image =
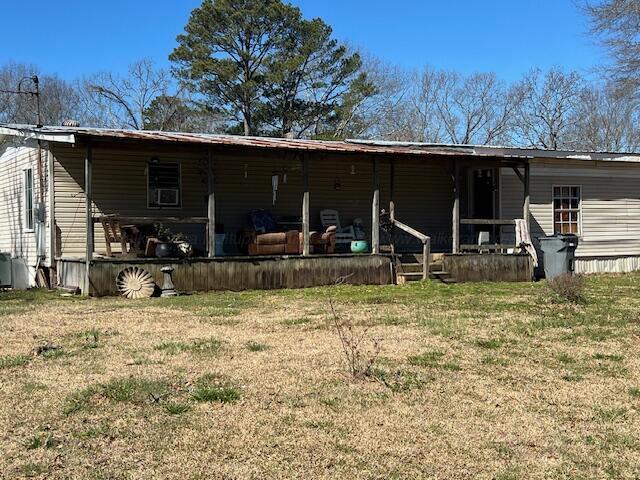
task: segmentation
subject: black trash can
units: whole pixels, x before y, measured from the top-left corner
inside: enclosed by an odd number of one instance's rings
[[[571,234],[557,234],[551,236],[539,237],[540,246],[543,253],[543,261],[545,276],[548,279],[553,278],[560,275],[574,272],[574,263],[575,251],[578,245],[578,236]]]

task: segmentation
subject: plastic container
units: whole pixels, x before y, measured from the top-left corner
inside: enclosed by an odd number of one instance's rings
[[[543,255],[543,262],[545,277],[548,279],[564,274],[573,273],[574,267],[575,252],[578,245],[578,236],[569,234],[557,234],[555,235],[542,237],[538,238]]]

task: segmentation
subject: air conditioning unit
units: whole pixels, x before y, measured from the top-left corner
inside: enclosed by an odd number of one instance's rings
[[[155,189],[155,203],[159,206],[179,206],[179,189]]]

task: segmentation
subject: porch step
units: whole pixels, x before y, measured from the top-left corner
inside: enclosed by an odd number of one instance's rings
[[[397,280],[398,284],[404,284],[409,282],[422,280],[423,276],[422,272],[397,272]],[[456,281],[449,272],[441,271],[435,272],[430,272],[429,277],[430,280],[439,281],[447,284],[456,283]]]

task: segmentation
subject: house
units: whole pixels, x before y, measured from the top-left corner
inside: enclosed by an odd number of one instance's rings
[[[187,291],[228,289],[301,287],[333,283],[338,279],[359,284],[381,284],[432,276],[465,280],[531,280],[534,260],[515,244],[516,218],[527,222],[535,246],[539,236],[571,232],[581,237],[574,269],[579,272],[625,272],[640,269],[640,154],[557,151],[487,146],[421,144],[356,140],[336,142],[71,127],[39,127],[27,125],[0,125],[0,253],[12,258],[14,287],[25,287],[46,281],[94,295],[117,294],[115,279],[125,267],[136,266],[149,272],[157,284],[162,284],[161,266],[172,265],[176,288]],[[187,240],[186,258],[157,258],[160,227]],[[351,240],[360,238],[367,253],[352,253]],[[339,220],[340,230],[326,228]]]

